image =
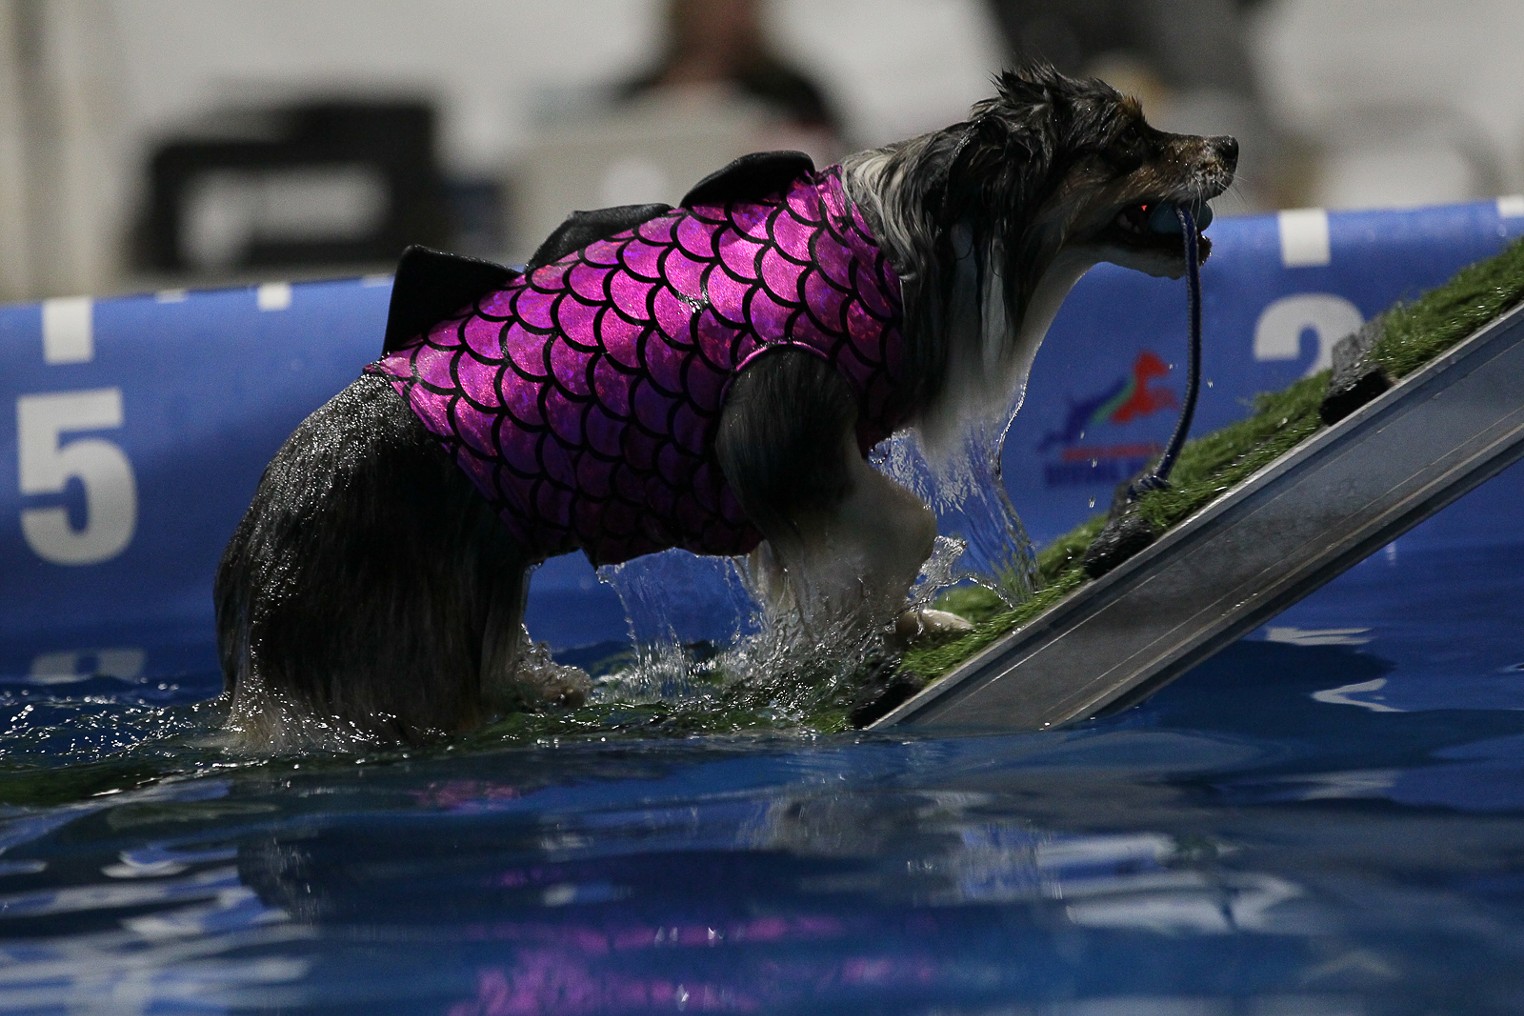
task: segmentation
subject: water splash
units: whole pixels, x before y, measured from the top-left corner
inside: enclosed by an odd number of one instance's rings
[[[710,730],[760,726],[786,730],[815,726],[824,714],[847,708],[864,672],[892,660],[887,631],[852,619],[806,618],[795,611],[770,607],[758,588],[762,578],[748,558],[697,557],[678,550],[599,569],[598,576],[614,590],[624,604],[633,644],[630,655],[596,678],[595,705],[661,705],[672,728]],[[941,538],[914,591],[914,604],[923,605],[948,584],[963,546],[958,541]],[[728,631],[717,637],[719,612],[728,612]],[[693,610],[695,600],[707,605],[701,614]]]
[[[632,659],[598,681],[600,697],[638,703],[661,701],[678,702],[692,698],[702,690],[696,686],[704,682],[717,644],[737,642],[755,627],[757,608],[740,559],[696,556],[678,549],[598,568],[597,577],[617,594],[623,606],[632,646]]]
[[[1000,458],[1009,419],[999,426],[989,424],[970,426],[961,445],[934,463],[913,431],[898,433],[875,452],[874,465],[921,497],[937,515],[939,532],[962,542],[966,548],[947,584],[970,579],[993,590],[1013,607],[1029,597],[1033,590],[1036,570],[1034,549],[1004,485]]]
[[[761,592],[766,571],[743,558],[698,557],[682,551],[669,551],[598,569],[598,575],[622,600],[633,648],[630,657],[599,678],[594,701],[663,705],[679,711],[724,708],[748,711],[789,726],[827,709],[841,707],[869,677],[892,665],[896,652],[890,632],[853,619],[814,618],[799,609],[770,607]],[[968,427],[957,449],[933,462],[914,432],[899,433],[875,451],[872,465],[922,498],[935,512],[941,533],[910,594],[910,609],[929,607],[943,590],[970,579],[989,588],[1013,606],[1032,594],[1036,557],[1001,477],[1000,452],[1015,405],[1002,420]],[[809,576],[791,575],[792,585],[807,585]]]
[[[900,648],[891,629],[850,617],[807,617],[794,610],[771,608],[757,591],[757,577],[745,558],[699,558],[677,552],[675,559],[647,564],[641,559],[598,572],[624,602],[634,643],[630,655],[596,678],[593,705],[605,709],[616,705],[661,706],[669,728],[713,731],[733,728],[816,729],[831,716],[846,715],[879,694]],[[940,536],[910,593],[911,609],[929,607],[940,593],[966,577],[964,540]],[[669,610],[683,610],[688,600],[701,596],[706,579],[708,590],[727,593],[732,618],[730,636],[722,641],[685,639]]]
[[[968,549],[967,541],[961,538],[939,535],[935,540],[932,554],[922,567],[918,580],[910,591],[910,609],[918,609],[930,606],[941,592],[954,585],[966,576],[967,570],[964,559]]]

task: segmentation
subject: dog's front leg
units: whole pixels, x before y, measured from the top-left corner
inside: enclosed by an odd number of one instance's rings
[[[584,670],[555,662],[544,644],[534,643],[522,621],[528,590],[528,573],[521,569],[504,569],[493,577],[482,642],[481,682],[484,700],[495,708],[504,711],[534,710],[549,706],[579,706],[585,703],[592,691],[592,681]]]
[[[780,351],[759,359],[733,385],[723,416],[716,449],[728,481],[767,543],[759,553],[761,587],[770,609],[795,619],[811,632],[825,633],[841,626],[884,627],[909,614],[897,627],[902,636],[953,624],[937,611],[907,612],[907,592],[933,548],[937,528],[933,514],[913,493],[869,467],[856,443],[856,401],[846,381],[826,362],[802,352]]]

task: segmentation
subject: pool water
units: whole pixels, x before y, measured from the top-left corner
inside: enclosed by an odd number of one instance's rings
[[[1516,532],[1473,532],[1452,522],[1427,538],[1405,538],[1136,708],[1055,733],[653,736],[477,739],[431,750],[253,760],[230,757],[200,737],[215,723],[212,672],[163,683],[11,684],[0,690],[0,1010],[33,1013],[589,1013],[620,1012],[1188,1014],[1513,1013],[1524,1006],[1524,551]]]

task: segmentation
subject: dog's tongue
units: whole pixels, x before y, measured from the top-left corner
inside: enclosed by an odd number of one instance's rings
[[[1179,204],[1172,202],[1160,202],[1152,207],[1147,221],[1149,230],[1158,234],[1168,234],[1179,233],[1180,224],[1176,214]],[[1210,205],[1202,201],[1191,203],[1189,208],[1198,231],[1204,230],[1212,221],[1213,213]]]

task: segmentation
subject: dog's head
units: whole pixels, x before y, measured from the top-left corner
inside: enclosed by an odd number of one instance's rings
[[[1159,276],[1178,277],[1186,271],[1187,246],[1175,209],[1189,209],[1198,229],[1198,255],[1205,259],[1211,244],[1199,232],[1212,216],[1207,202],[1228,188],[1237,165],[1237,142],[1230,137],[1202,137],[1164,133],[1146,123],[1138,103],[1100,81],[1068,78],[1045,64],[999,76],[995,96],[975,105],[966,122],[843,161],[849,193],[868,213],[901,276],[908,343],[914,360],[918,399],[926,408],[922,434],[953,435],[965,411],[979,416],[1017,405],[1038,344],[1069,287],[1089,266],[1104,260]]]
[[[1000,290],[1010,324],[1027,314],[1032,297],[1055,264],[1068,276],[1105,260],[1155,275],[1178,277],[1185,272],[1187,249],[1174,209],[1189,208],[1199,231],[1211,221],[1209,202],[1232,184],[1239,149],[1234,138],[1169,134],[1148,125],[1138,103],[1099,80],[1070,78],[1044,64],[999,76],[996,95],[975,105],[966,122],[847,160],[849,186],[874,216],[904,282],[913,331],[933,331],[971,297],[988,304],[991,285]],[[1211,251],[1204,235],[1197,244],[1203,260]]]
[[[1191,210],[1199,232],[1211,220],[1209,201],[1228,189],[1236,167],[1238,146],[1234,138],[1170,134],[1149,126],[1138,103],[1101,81],[1069,78],[1044,65],[999,77],[997,95],[975,106],[968,123],[948,129],[944,145],[950,144],[942,193],[927,198],[944,205],[943,220],[971,223],[972,231],[1006,248],[1006,258],[1046,260],[1061,251],[1158,275],[1177,277],[1185,271],[1185,243],[1174,209],[1182,206]],[[1198,249],[1203,260],[1210,252],[1210,241],[1201,236]]]

